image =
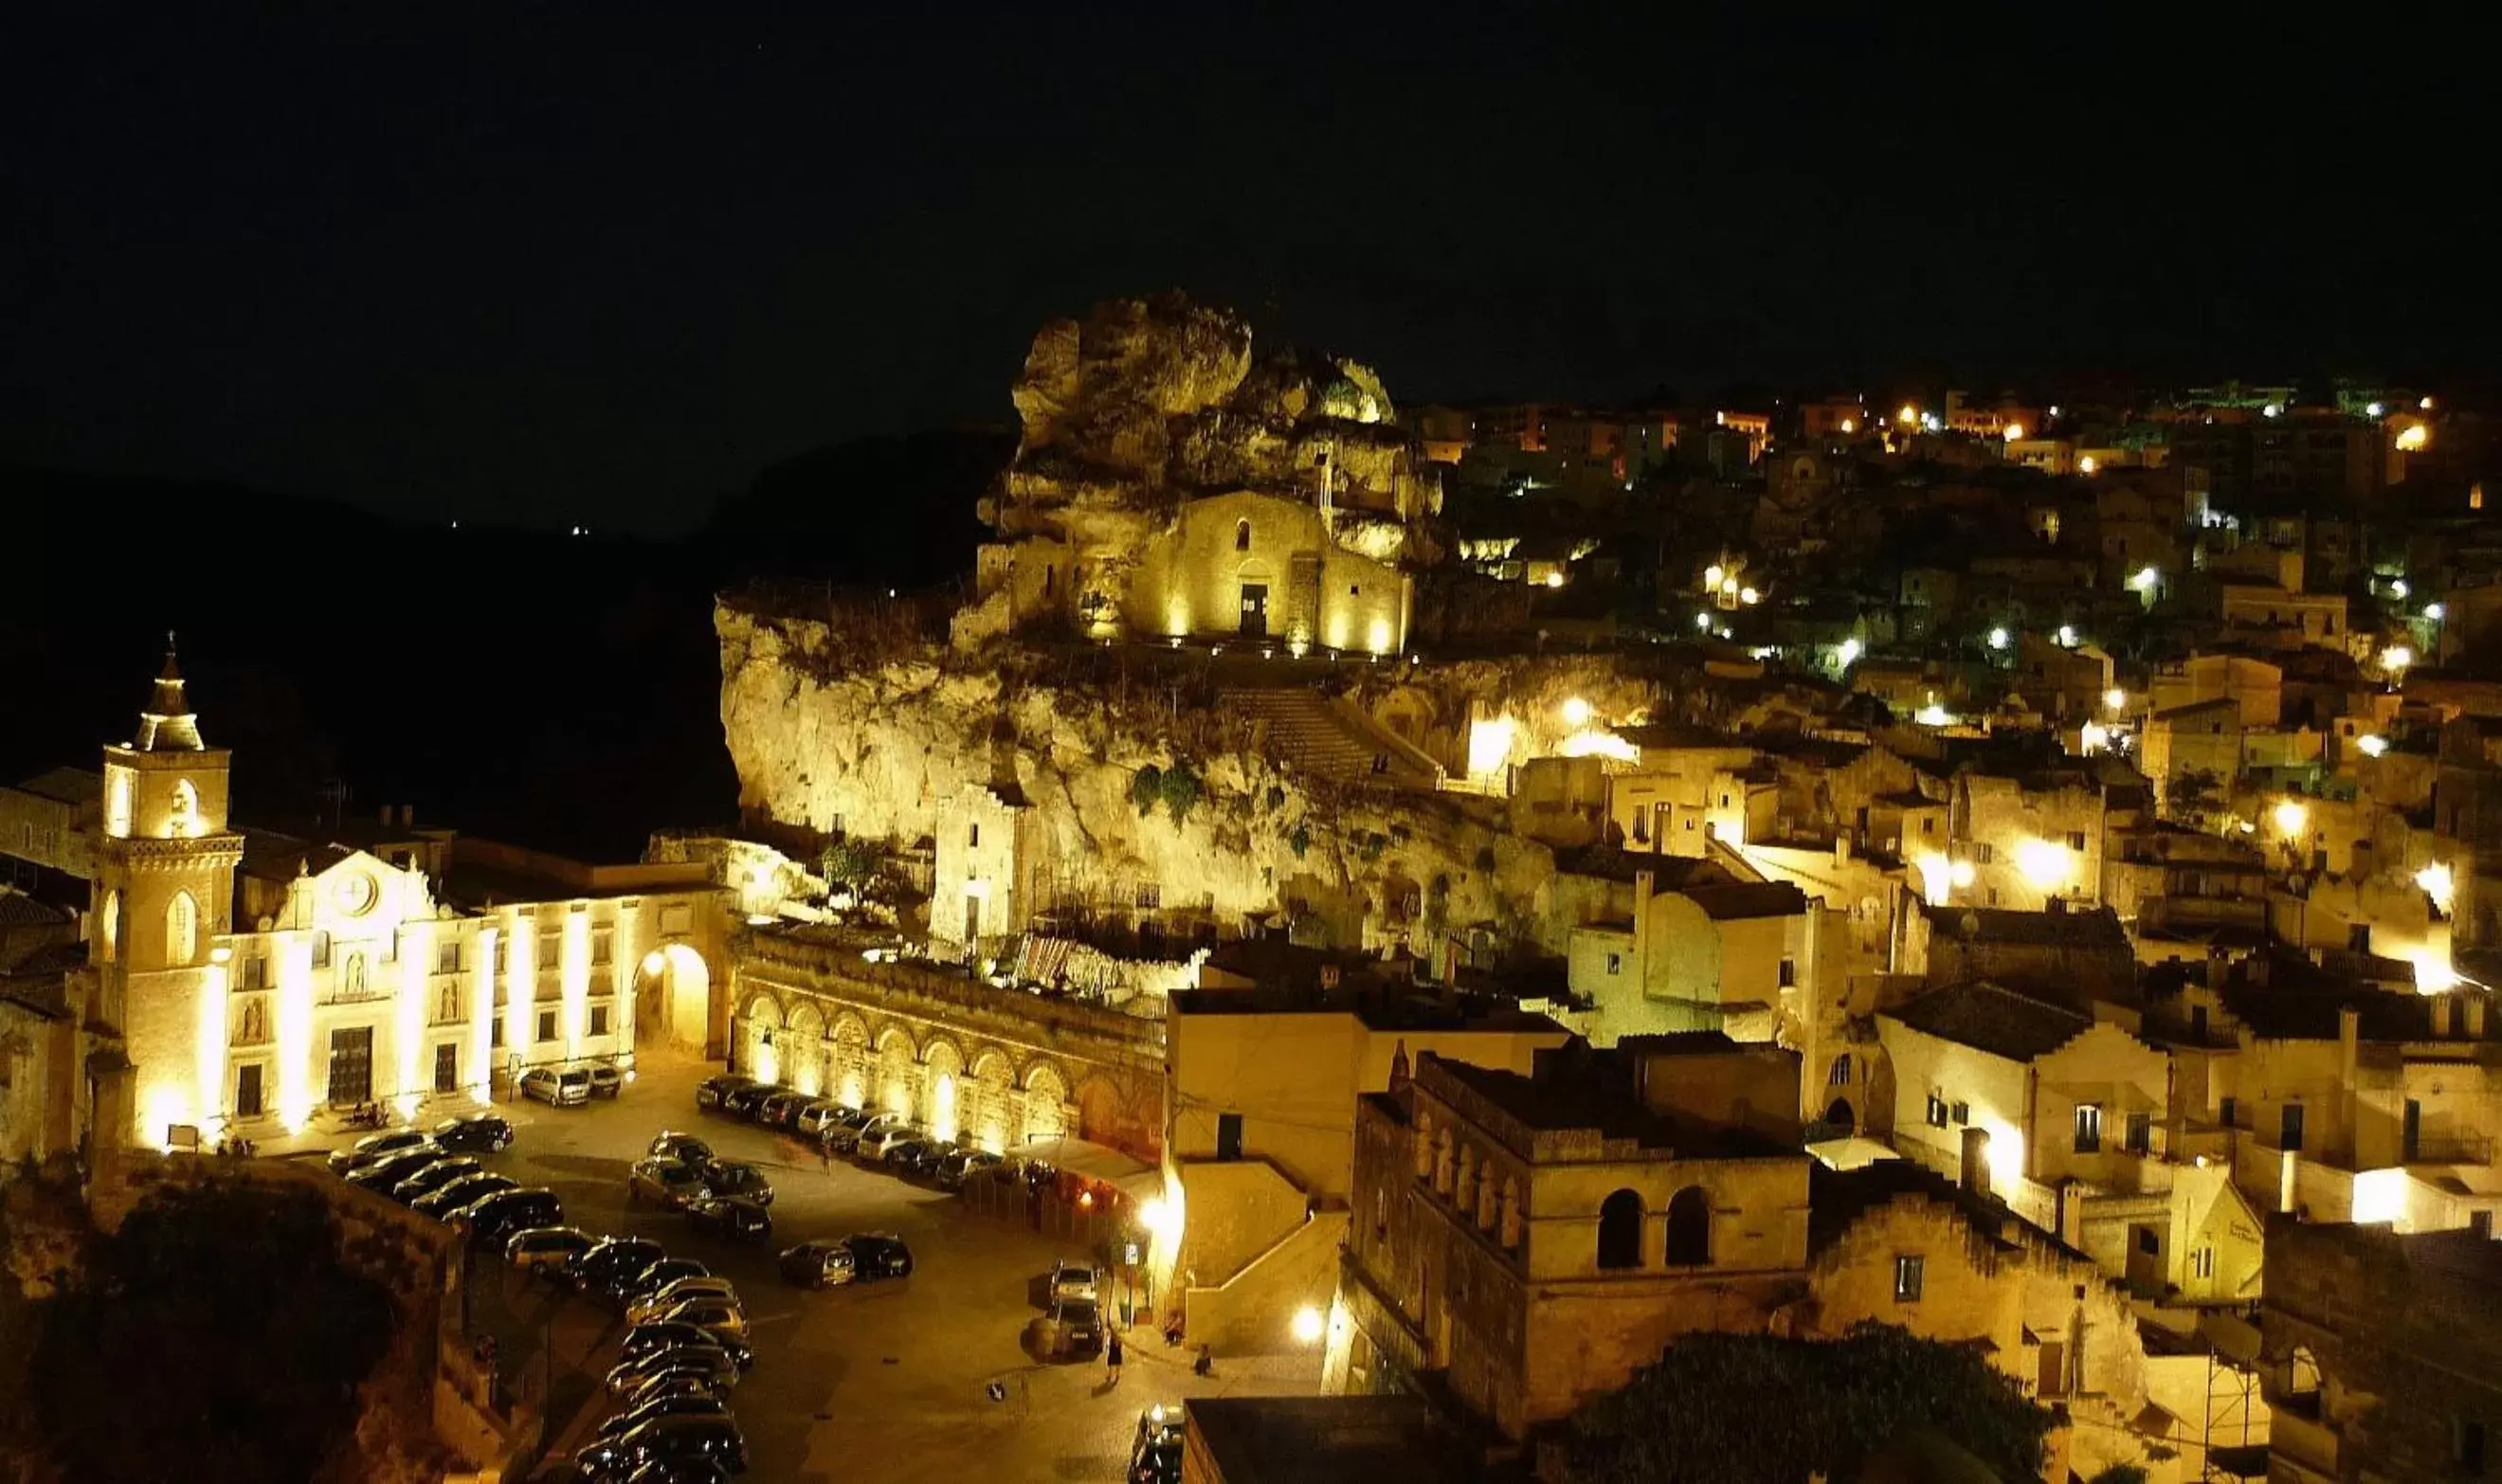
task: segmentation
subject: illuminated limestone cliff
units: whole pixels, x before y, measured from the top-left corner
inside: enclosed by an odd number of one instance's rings
[[[1416,573],[1438,562],[1439,487],[1372,370],[1343,357],[1285,346],[1256,354],[1250,329],[1235,314],[1172,296],[1103,303],[1082,320],[1056,321],[1038,333],[1012,394],[1023,423],[1019,452],[981,512],[998,536],[977,554],[977,600],[955,620],[955,642],[963,648],[1017,632],[1101,638],[1239,636],[1292,648],[1388,654],[1405,649],[1413,621]]]

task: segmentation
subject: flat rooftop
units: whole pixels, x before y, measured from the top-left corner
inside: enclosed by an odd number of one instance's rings
[[[1460,1439],[1436,1426],[1423,1400],[1410,1395],[1197,1399],[1185,1403],[1192,1451],[1203,1451],[1224,1484],[1379,1484],[1395,1479],[1403,1484],[1460,1484],[1486,1478],[1484,1465]]]

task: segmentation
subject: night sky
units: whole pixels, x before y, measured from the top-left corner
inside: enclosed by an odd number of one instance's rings
[[[1613,399],[1751,380],[2008,379],[2082,368],[2154,377],[2353,371],[2434,378],[2481,371],[2495,340],[2493,144],[2480,47],[2415,13],[2345,11],[2331,29],[2296,7],[1985,10],[1759,8],[1755,22],[1571,9],[1200,8],[633,4],[75,4],[19,7],[0,32],[0,458],[238,481],[434,521],[462,513],[680,529],[768,462],[849,437],[1009,417],[1004,391],[1035,324],[1104,295],[1178,286],[1378,363],[1401,398],[1502,393]]]

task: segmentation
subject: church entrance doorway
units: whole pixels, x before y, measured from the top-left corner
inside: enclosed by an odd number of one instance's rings
[[[1268,632],[1268,584],[1244,583],[1240,589],[1240,616],[1239,632],[1246,637],[1265,637]]]
[[[334,1030],[331,1035],[326,1099],[333,1105],[353,1105],[372,1100],[372,1028]]]

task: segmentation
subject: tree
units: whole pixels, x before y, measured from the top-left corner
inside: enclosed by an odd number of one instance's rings
[[[118,1232],[88,1239],[84,1266],[40,1305],[23,1421],[64,1477],[104,1479],[286,1480],[312,1478],[351,1441],[358,1415],[357,1391],[393,1341],[396,1320],[389,1292],[340,1265],[334,1217],[317,1193],[215,1184],[157,1193],[131,1214]]]
[[[2211,770],[2189,769],[2173,775],[2165,792],[2166,812],[2172,819],[2201,829],[2209,828],[2224,805],[2223,785],[2217,774]]]
[[[828,842],[820,856],[820,872],[831,888],[857,890],[875,878],[882,863],[882,854],[867,841],[845,838]]]
[[[1132,778],[1129,792],[1131,803],[1136,808],[1141,819],[1149,817],[1163,797],[1163,773],[1155,764],[1145,764],[1138,768]]]
[[[2025,1397],[2015,1381],[1991,1366],[1976,1347],[1926,1340],[1897,1327],[1864,1324],[1841,1340],[1797,1340],[1759,1335],[1700,1333],[1684,1336],[1624,1387],[1574,1417],[1569,1441],[1573,1478],[1599,1484],[1795,1484],[1816,1472],[1837,1480],[1855,1480],[1872,1458],[1899,1438],[1925,1432],[1949,1438],[2005,1480],[2037,1478],[2054,1415]],[[1778,1421],[1768,1425],[1765,1408],[1778,1406]]]

